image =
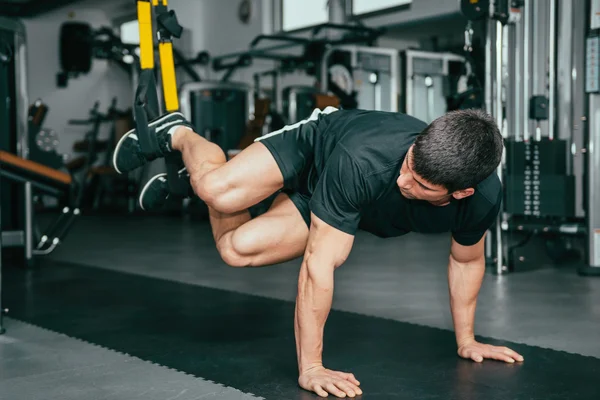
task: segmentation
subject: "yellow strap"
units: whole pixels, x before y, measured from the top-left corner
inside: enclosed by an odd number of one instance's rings
[[[152,5],[154,6],[158,6],[159,2],[159,0],[152,0]]]
[[[138,16],[140,40],[140,61],[142,69],[154,69],[154,49],[152,25],[152,11],[150,2],[139,0],[137,4],[138,8]]]
[[[172,42],[161,42],[159,45],[159,49],[163,86],[163,91],[166,108],[168,112],[178,111],[179,107],[179,103],[178,99],[176,77],[175,72]]]
[[[164,7],[168,6],[168,0],[162,0],[163,6],[166,6]]]

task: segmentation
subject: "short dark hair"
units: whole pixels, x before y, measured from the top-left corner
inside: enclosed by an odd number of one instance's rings
[[[492,174],[501,161],[503,150],[503,138],[493,117],[479,109],[469,109],[450,112],[436,119],[417,136],[413,149],[413,170],[425,180],[435,185],[443,186],[450,192],[472,188]]]

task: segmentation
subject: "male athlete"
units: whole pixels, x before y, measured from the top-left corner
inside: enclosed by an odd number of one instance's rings
[[[442,116],[429,125],[405,114],[357,110],[339,110],[329,107],[323,111],[315,110],[310,118],[262,137],[228,162],[222,150],[193,131],[191,124],[179,113],[168,114],[152,122],[163,154],[180,151],[194,192],[208,205],[212,230],[218,251],[227,264],[237,267],[263,266],[283,262],[303,255],[296,302],[295,325],[300,386],[321,396],[355,397],[363,392],[353,374],[326,369],[322,362],[323,330],[332,302],[335,269],[343,264],[351,250],[355,234],[359,228],[383,238],[398,236],[411,232],[431,233],[450,232],[452,236],[448,272],[451,308],[459,356],[479,362],[486,358],[508,362],[523,361],[523,357],[510,349],[478,343],[474,337],[474,322],[477,296],[484,276],[484,236],[500,211],[501,185],[495,171],[501,160],[503,141],[495,122],[490,116],[479,110],[455,111]],[[114,168],[123,174],[149,162],[142,153],[134,130],[120,139],[114,155]],[[166,179],[163,173],[149,181],[139,198],[142,209],[148,209],[164,203],[169,194]],[[253,219],[246,209],[279,192],[267,212]]]

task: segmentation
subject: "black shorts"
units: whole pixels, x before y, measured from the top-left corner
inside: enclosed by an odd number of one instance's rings
[[[259,138],[255,141],[262,143],[270,151],[279,167],[284,179],[284,187],[282,191],[288,195],[302,216],[306,224],[310,227],[311,219],[310,200],[312,196],[313,186],[310,181],[317,179],[313,165],[315,146],[315,142],[319,133],[318,122],[321,114],[329,114],[338,110],[332,107],[328,107],[323,111],[315,109],[309,118]]]

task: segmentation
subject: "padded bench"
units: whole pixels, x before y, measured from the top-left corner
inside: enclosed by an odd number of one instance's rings
[[[0,237],[0,333],[3,332],[2,323],[1,301],[2,293],[1,268],[2,249],[8,247],[23,247],[26,265],[33,264],[33,256],[46,255],[53,251],[67,234],[75,219],[80,213],[78,206],[81,199],[81,190],[75,190],[82,185],[77,185],[70,174],[60,171],[4,151],[0,151],[0,182],[4,179],[23,184],[25,193],[25,203],[23,208],[25,214],[23,230],[13,231],[2,231]],[[54,196],[65,204],[60,215],[50,225],[44,234],[34,238],[34,221],[32,201],[32,188],[47,195]],[[0,208],[0,222],[3,212]]]

